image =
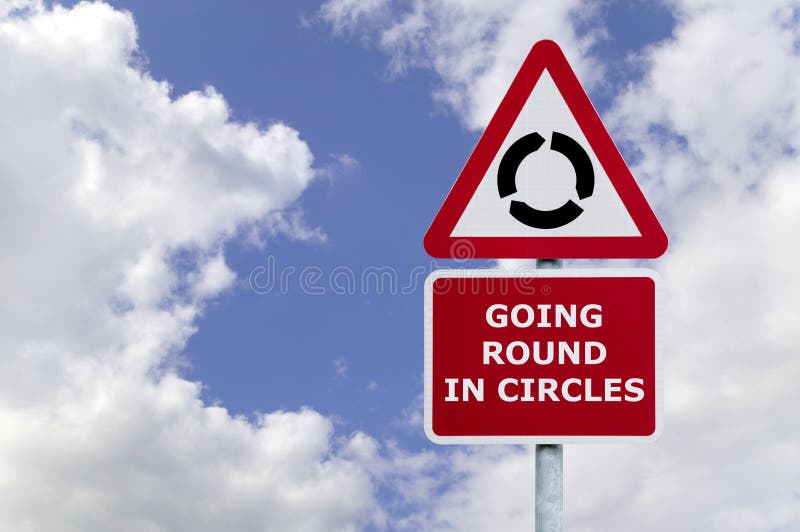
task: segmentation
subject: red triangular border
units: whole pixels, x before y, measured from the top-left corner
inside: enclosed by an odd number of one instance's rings
[[[554,41],[545,40],[535,43],[424,237],[424,247],[432,257],[442,258],[657,258],[666,251],[668,240],[665,233],[559,46]],[[547,237],[451,237],[453,230],[545,69],[546,68],[642,236],[614,237],[591,236]]]

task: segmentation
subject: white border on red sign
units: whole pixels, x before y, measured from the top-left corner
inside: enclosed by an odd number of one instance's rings
[[[441,269],[433,272],[426,278],[424,294],[424,349],[425,353],[424,368],[424,426],[427,437],[433,442],[439,444],[534,444],[557,443],[639,443],[656,441],[663,431],[663,375],[662,360],[663,328],[662,321],[664,300],[661,285],[661,276],[653,270],[644,268],[576,269],[531,269],[518,270],[492,269]],[[520,278],[543,277],[647,277],[653,279],[655,286],[655,348],[656,426],[653,434],[646,436],[559,436],[555,435],[541,436],[440,436],[432,431],[432,365],[433,327],[432,286],[434,281],[443,277],[469,278],[494,277],[516,277]]]

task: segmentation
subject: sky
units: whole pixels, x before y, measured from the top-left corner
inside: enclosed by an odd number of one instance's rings
[[[796,230],[800,225],[800,3],[785,1],[603,1],[341,0],[286,2],[52,2],[0,0],[0,246],[0,529],[20,531],[180,531],[533,530],[534,450],[524,446],[436,446],[425,438],[422,421],[423,315],[422,279],[435,268],[496,266],[496,262],[433,260],[423,250],[422,237],[530,47],[544,37],[559,42],[671,240],[664,257],[646,261],[566,261],[570,267],[645,266],[659,271],[667,294],[664,433],[656,443],[569,445],[565,447],[565,521],[568,530],[800,531],[800,342]]]

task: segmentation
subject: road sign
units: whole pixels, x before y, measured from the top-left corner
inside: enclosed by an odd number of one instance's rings
[[[592,269],[588,270],[437,270],[427,278],[425,290],[425,431],[435,443],[561,443],[573,441],[653,440],[661,433],[661,393],[658,315],[661,302],[655,272],[644,269]]]
[[[434,257],[478,258],[656,258],[667,249],[667,237],[558,45],[551,41],[540,41],[534,45],[423,239],[426,250]]]

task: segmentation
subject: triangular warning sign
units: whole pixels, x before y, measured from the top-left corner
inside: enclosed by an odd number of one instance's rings
[[[445,258],[654,258],[663,254],[667,246],[667,237],[561,50],[554,41],[539,41],[531,50],[425,236],[424,245],[430,256]]]

